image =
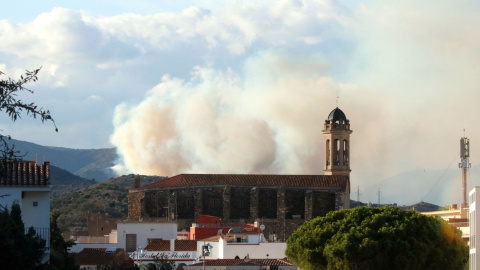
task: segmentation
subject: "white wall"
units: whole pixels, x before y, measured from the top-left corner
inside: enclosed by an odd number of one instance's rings
[[[470,268],[468,269],[478,269],[480,266],[480,252],[476,252],[476,247],[480,245],[480,237],[478,233],[480,230],[478,227],[480,224],[480,213],[475,209],[479,207],[480,199],[480,187],[474,187],[469,193],[469,199],[470,203],[469,210],[470,235],[470,244],[469,242],[470,248],[470,262],[469,260]]]
[[[202,248],[204,244],[209,244],[213,247],[211,250],[211,255],[206,259],[234,259],[237,255],[241,260],[248,254],[250,259],[263,259],[267,258],[274,259],[282,259],[286,257],[285,253],[286,247],[286,243],[277,242],[273,243],[269,242],[265,243],[252,244],[246,243],[228,243],[225,239],[221,239],[217,242],[207,241],[197,241],[197,253],[200,257],[202,253]]]
[[[117,244],[99,243],[90,243],[84,244],[80,243],[76,243],[69,251],[69,253],[77,253],[81,252],[84,248],[112,248],[117,247]]]
[[[9,195],[0,198],[0,205],[6,207],[10,210],[13,203],[17,203],[20,205],[22,213],[22,219],[26,229],[33,227],[37,229],[37,234],[47,240],[47,246],[50,245],[49,233],[50,223],[50,186],[0,186],[0,195]],[[48,261],[50,256],[50,249],[46,249],[42,259],[42,263]],[[33,206],[33,202],[37,202],[37,206]],[[22,197],[22,191],[24,196]]]
[[[22,218],[24,221],[26,229],[31,226],[35,227],[44,228],[50,228],[50,191],[24,191],[24,195],[21,206],[22,210]],[[34,202],[36,202],[38,206],[33,206]]]
[[[221,239],[222,245],[220,248],[223,248],[223,255],[222,259],[234,259],[237,255],[241,260],[248,254],[251,259],[262,259],[266,258],[273,259],[282,259],[286,257],[285,253],[286,247],[286,243],[268,243],[250,244],[246,244],[228,243]],[[266,255],[270,255],[267,257]]]
[[[197,241],[197,254],[198,256],[202,256],[203,252],[202,247],[203,249],[204,244],[207,245],[211,245],[212,247],[210,250],[210,255],[206,257],[207,259],[208,260],[221,258],[220,255],[222,251],[220,247],[220,246],[219,242],[205,241],[199,241],[201,240]]]
[[[177,235],[177,224],[172,222],[173,223],[156,223],[152,222],[140,223],[119,222],[117,225],[117,247],[120,248],[126,249],[126,244],[125,242],[126,234],[137,234],[137,239],[136,248],[140,247],[144,248],[147,244],[147,239],[151,238],[167,240],[176,239]]]
[[[33,186],[2,186],[0,189],[0,195],[10,195],[0,199],[0,205],[4,206],[10,209],[13,203],[16,202],[21,206],[22,214],[22,219],[24,222],[26,228],[31,226],[41,228],[50,228],[50,187],[40,186],[39,187]],[[33,202],[38,202],[38,206],[33,206]],[[22,200],[22,192],[24,192],[24,197]]]

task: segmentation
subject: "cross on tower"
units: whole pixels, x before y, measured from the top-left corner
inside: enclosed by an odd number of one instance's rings
[[[336,102],[336,106],[338,109],[338,105],[339,93],[338,95],[339,92],[337,88]]]

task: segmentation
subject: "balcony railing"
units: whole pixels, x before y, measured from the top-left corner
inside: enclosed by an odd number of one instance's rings
[[[50,228],[48,227],[33,227],[36,233],[36,235],[45,240],[46,240],[46,244],[45,247],[47,251],[50,249]],[[26,228],[24,233],[28,233],[29,228]]]

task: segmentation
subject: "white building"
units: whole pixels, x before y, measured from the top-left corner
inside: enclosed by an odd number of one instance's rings
[[[119,248],[127,252],[137,265],[147,265],[152,264],[157,256],[169,261],[173,261],[177,265],[183,264],[184,265],[194,263],[197,256],[195,244],[192,248],[185,249],[183,243],[190,242],[189,240],[177,240],[177,224],[173,222],[137,221],[123,221],[117,223],[117,230],[112,231],[105,239],[108,239],[108,243],[82,243],[78,243],[72,248],[72,252],[78,253],[87,248],[93,249],[104,248],[114,249]]]
[[[281,259],[285,258],[286,242],[244,242],[237,242],[235,238],[230,235],[220,235],[197,241],[197,250],[198,254],[202,254],[202,250],[204,250],[205,246],[210,247],[209,254],[206,258],[206,260],[222,259],[243,259],[247,257],[254,259],[264,259],[268,258],[275,259]]]
[[[218,235],[202,240],[197,240],[197,254],[199,254],[199,262],[192,265],[187,265],[182,269],[189,270],[263,270],[267,269],[288,270],[297,270],[297,266],[293,265],[286,259],[285,252],[287,244],[283,242],[266,242],[260,229],[256,227],[251,228],[232,228],[227,235]]]
[[[43,262],[49,261],[50,251],[50,192],[51,188],[49,180],[50,179],[49,168],[49,162],[39,165],[33,161],[20,161],[18,162],[9,162],[7,165],[7,177],[0,177],[0,205],[10,209],[13,203],[18,203],[21,208],[23,221],[26,229],[33,227],[39,236],[46,240],[46,247]]]
[[[288,261],[285,254],[286,246],[286,242],[267,242],[263,235],[262,230],[256,223],[254,227],[237,228],[233,228],[225,235],[222,234],[197,241],[197,253],[200,254],[198,263],[191,265],[186,265],[183,269],[190,270],[198,270],[202,269],[217,270],[254,270],[261,269],[296,270],[297,268]]]
[[[453,204],[449,210],[445,210],[428,212],[422,212],[422,214],[429,216],[436,216],[441,218],[447,222],[448,224],[457,228],[462,232],[462,238],[468,243],[470,235],[470,230],[468,218],[469,212],[469,207],[462,207],[458,208],[456,204]]]
[[[477,253],[476,248],[476,243],[479,243],[479,236],[476,232],[478,229],[477,224],[480,224],[480,214],[476,210],[477,206],[480,201],[480,187],[476,186],[469,193],[469,204],[470,202],[469,211],[470,233],[470,239],[469,246],[470,250],[469,255],[469,265],[470,263],[469,269],[472,270],[480,269],[480,252]]]
[[[117,222],[117,247],[121,248],[130,253],[146,247],[149,242],[149,239],[159,239],[168,240],[177,238],[177,224],[173,222],[151,222],[129,221]]]

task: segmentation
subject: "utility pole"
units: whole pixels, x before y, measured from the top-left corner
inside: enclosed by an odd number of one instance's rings
[[[462,170],[462,188],[463,198],[462,207],[466,207],[468,205],[467,198],[467,179],[468,171],[471,166],[471,164],[469,161],[469,151],[470,153],[469,139],[466,137],[462,137],[460,140],[460,155],[461,161],[459,164],[459,168],[463,169]]]
[[[360,202],[360,194],[361,196],[360,192],[359,185],[357,188],[357,202]]]

